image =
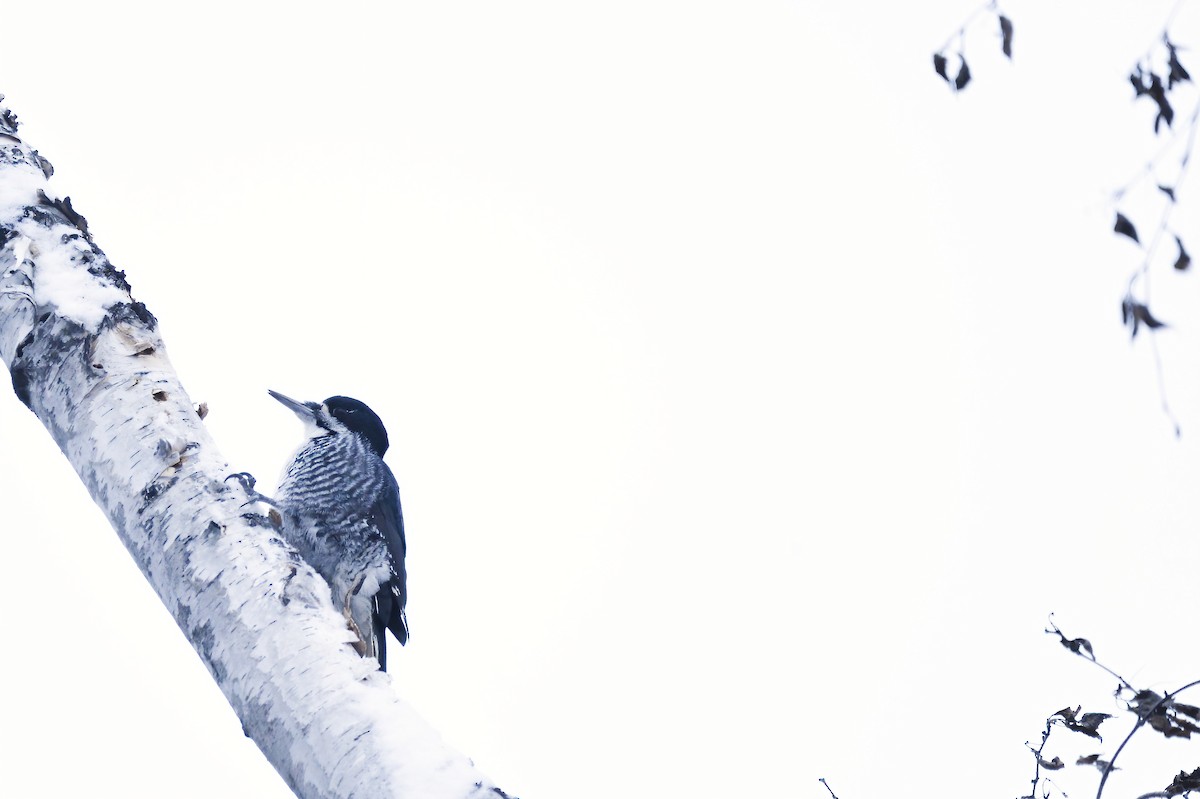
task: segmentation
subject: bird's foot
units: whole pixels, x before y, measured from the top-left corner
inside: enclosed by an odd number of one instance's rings
[[[372,654],[369,643],[354,619],[351,606],[351,601],[361,588],[366,576],[364,572],[358,576],[345,595],[343,609],[343,613],[349,628],[358,639],[350,644],[361,658]]]
[[[356,623],[352,619],[348,619],[348,624],[351,630],[357,636],[356,640],[349,644],[360,657],[367,657],[369,653],[367,643],[363,638]]]
[[[278,510],[279,506],[273,499],[256,491],[256,478],[248,472],[241,472],[229,475],[225,478],[225,482],[235,480],[240,485],[247,496],[248,500],[245,504],[262,503],[267,505],[274,509]]]

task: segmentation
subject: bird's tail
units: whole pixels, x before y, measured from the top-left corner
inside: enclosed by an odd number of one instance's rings
[[[403,607],[395,606],[390,620],[388,626],[401,645],[406,644],[409,636],[408,626],[406,617]]]
[[[386,671],[386,638],[385,631],[389,628],[401,645],[405,645],[409,637],[408,625],[401,598],[390,586],[384,586],[375,596],[375,604],[372,621],[375,648],[381,669]]]

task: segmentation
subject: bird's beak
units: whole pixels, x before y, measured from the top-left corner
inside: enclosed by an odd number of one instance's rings
[[[305,421],[310,421],[314,419],[319,408],[319,404],[314,402],[301,402],[291,398],[272,390],[268,390],[270,395],[275,399],[290,409],[300,418]]]

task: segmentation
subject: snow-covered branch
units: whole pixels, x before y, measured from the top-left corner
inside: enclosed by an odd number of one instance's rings
[[[151,311],[133,299],[124,275],[109,263],[67,198],[56,200],[47,187],[52,167],[18,137],[15,115],[0,106],[0,355],[10,370],[16,394],[44,423],[227,697],[249,735],[300,797],[490,797],[505,796],[394,694],[390,678],[349,647],[353,635],[331,605],[328,588],[264,517],[249,511],[245,494],[216,448],[172,368]]]

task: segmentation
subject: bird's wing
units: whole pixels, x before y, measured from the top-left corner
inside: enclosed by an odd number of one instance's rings
[[[371,510],[371,520],[384,537],[390,556],[393,575],[389,585],[383,588],[377,596],[379,613],[383,622],[403,645],[408,637],[408,627],[404,611],[407,599],[405,559],[406,547],[403,520],[398,487],[393,475],[385,465],[385,484]]]

